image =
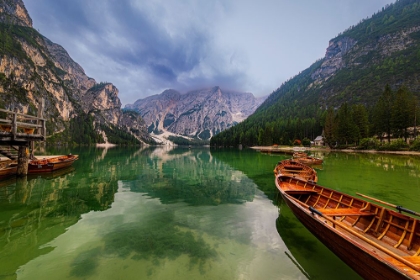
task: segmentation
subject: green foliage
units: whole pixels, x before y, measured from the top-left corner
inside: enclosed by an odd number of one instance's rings
[[[359,143],[361,138],[362,139],[368,137],[369,133],[369,123],[368,114],[367,110],[365,106],[360,104],[356,104],[352,106],[353,116],[353,121],[357,128],[357,137],[356,142]]]
[[[337,125],[336,116],[334,111],[332,107],[330,107],[326,113],[324,125],[324,140],[327,145],[331,147],[337,142],[336,132],[337,130]]]
[[[374,110],[374,130],[377,135],[381,138],[384,133],[388,136],[388,143],[390,140],[392,129],[392,117],[391,113],[392,111],[392,107],[394,103],[394,95],[389,85],[386,85],[385,89],[382,95],[376,103]]]
[[[407,150],[409,149],[409,145],[402,139],[400,138],[382,145],[377,149],[380,151],[402,151]]]
[[[101,90],[104,86],[108,84],[108,82],[99,82],[101,83],[97,83],[90,88],[89,91],[94,91]]]
[[[407,128],[411,126],[415,126],[417,107],[417,103],[415,98],[408,90],[405,86],[401,86],[395,95],[387,84],[382,95],[375,105],[373,115],[373,126],[374,132],[381,140],[384,133],[387,137],[390,144],[391,140],[391,136],[395,138],[398,137],[403,137],[406,141],[408,137]]]
[[[364,138],[360,140],[360,145],[359,143],[358,149],[365,150],[375,150],[379,148],[380,146],[380,142],[378,139],[374,138]]]
[[[420,151],[420,138],[417,137],[413,142],[410,147],[409,150],[412,151]]]
[[[202,146],[209,145],[209,141],[204,140],[194,139],[191,140],[183,137],[174,136],[170,136],[169,135],[168,140],[178,145],[183,146]]]
[[[346,147],[348,144],[352,144],[356,142],[358,135],[358,129],[353,119],[353,114],[347,103],[344,103],[340,108],[338,111],[337,116],[338,123],[337,126],[337,139],[341,145],[345,143]]]
[[[16,38],[22,39],[30,44],[35,47],[39,47],[39,45],[35,40],[39,35],[34,29],[27,27],[20,26],[9,24],[4,23],[0,23],[0,56],[6,55],[14,57],[20,60],[30,62],[30,60],[23,49],[20,43]]]
[[[113,125],[101,125],[101,130],[103,130],[108,138],[108,142],[119,145],[126,145],[130,146],[139,145],[140,141],[134,136],[128,133]]]
[[[336,38],[337,39],[345,37],[357,38],[365,44],[369,43],[376,38],[391,33],[396,32],[404,28],[420,25],[420,19],[418,16],[420,12],[420,6],[418,0],[399,0],[394,3],[388,5],[379,12],[374,14],[371,18],[362,20],[358,25],[350,27]]]
[[[94,130],[93,123],[94,117],[90,114],[80,114],[78,117],[74,118],[70,121],[70,126],[69,130],[70,130],[71,141],[79,144],[90,145],[98,143],[105,143],[101,135]]]
[[[69,128],[63,133],[58,137],[61,137],[62,141],[67,142],[71,144],[84,145],[90,145],[98,143],[104,143],[104,139],[102,137],[94,128],[93,123],[94,119],[93,115],[81,113],[80,115],[72,119],[69,124]]]
[[[302,139],[302,145],[306,147],[310,146],[311,142],[311,140],[305,137],[306,138]]]
[[[392,107],[392,123],[393,133],[394,137],[403,137],[406,141],[408,136],[407,131],[407,127],[412,126],[414,117],[415,108],[416,104],[415,103],[414,98],[411,93],[408,92],[407,88],[404,86],[399,88],[397,92],[395,97],[395,101]]]

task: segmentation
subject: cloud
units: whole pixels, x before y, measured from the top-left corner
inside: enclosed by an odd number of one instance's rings
[[[380,3],[370,4],[363,0],[327,0],[298,2],[274,0],[263,3],[253,1],[221,0],[204,1],[190,0],[176,1],[154,0],[26,0],[25,4],[36,28],[45,36],[64,47],[75,61],[83,67],[88,75],[98,81],[112,82],[120,90],[120,98],[123,104],[131,103],[152,94],[157,94],[168,88],[184,91],[216,85],[226,88],[250,92],[259,95],[268,94],[283,82],[323,56],[329,40],[348,27],[383,7]],[[348,8],[356,4],[355,12]],[[390,0],[380,0],[385,4]],[[368,11],[361,9],[368,7]]]

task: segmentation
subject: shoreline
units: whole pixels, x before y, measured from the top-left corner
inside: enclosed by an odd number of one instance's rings
[[[303,150],[304,151],[309,151],[332,152],[337,152],[354,153],[358,153],[381,154],[388,154],[405,155],[409,155],[420,156],[420,152],[416,151],[388,151],[366,150],[343,149],[331,149],[326,147],[284,147],[262,146],[254,146],[249,148],[251,148],[251,149],[269,152],[279,152],[292,153],[296,151],[298,151],[294,149],[299,148],[299,151]]]

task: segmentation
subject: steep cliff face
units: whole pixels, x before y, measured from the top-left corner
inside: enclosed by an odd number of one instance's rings
[[[242,93],[222,90],[218,87],[212,87],[214,88],[192,91],[182,94],[174,90],[166,90],[161,94],[138,100],[133,104],[126,105],[126,108],[138,111],[145,121],[148,126],[149,132],[156,134],[167,132],[205,140],[209,139],[214,135],[242,121],[247,117],[254,112],[257,107],[264,101],[264,98],[258,99],[254,97],[251,93]]]
[[[21,25],[21,26],[32,27],[32,19],[30,18],[22,0],[0,0],[0,22],[6,22],[10,24]]]
[[[326,53],[324,61],[319,69],[318,69],[312,74],[312,78],[317,82],[321,82],[322,80],[326,80],[336,73],[339,70],[346,66],[345,61],[344,63],[343,57],[356,45],[357,41],[351,38],[345,37],[341,39],[336,41],[330,41]]]
[[[327,80],[340,70],[345,69],[358,69],[356,68],[366,69],[374,65],[379,66],[385,60],[395,54],[401,53],[405,50],[411,47],[416,48],[418,42],[416,33],[420,31],[420,25],[407,28],[373,38],[367,42],[363,41],[360,43],[355,39],[347,37],[340,37],[330,41],[324,58],[321,66],[312,73],[311,77],[314,81],[314,83],[319,85]]]
[[[148,134],[143,126],[127,128],[123,116],[120,100],[118,96],[118,89],[110,83],[97,83],[94,79],[87,76],[81,66],[72,59],[64,48],[44,37],[32,28],[32,21],[26,10],[22,0],[0,0],[0,37],[5,42],[0,49],[0,108],[18,110],[23,113],[36,115],[42,99],[44,103],[43,117],[47,119],[47,134],[52,135],[62,132],[69,128],[68,122],[82,114],[94,116],[95,130],[101,135],[101,125],[111,125],[131,134],[130,128],[137,131],[136,138],[141,139],[149,139]]]

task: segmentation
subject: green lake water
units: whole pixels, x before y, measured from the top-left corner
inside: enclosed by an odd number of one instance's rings
[[[264,154],[251,150],[229,150],[195,149],[158,147],[143,149],[114,148],[108,149],[74,149],[48,150],[48,154],[78,154],[80,159],[73,164],[73,168],[52,174],[0,181],[0,279],[237,279],[360,279],[357,275],[302,226],[279,196],[274,184],[273,170],[277,161],[291,157],[285,154]],[[358,192],[420,212],[420,157],[372,154],[316,153],[325,160],[322,166],[317,167],[319,184],[354,195]]]

